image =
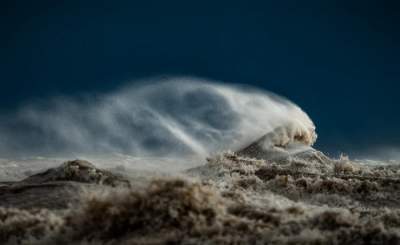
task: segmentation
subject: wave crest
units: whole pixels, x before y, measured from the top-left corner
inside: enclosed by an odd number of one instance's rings
[[[234,86],[200,79],[182,78],[150,79],[136,82],[108,94],[87,96],[82,98],[56,98],[39,103],[35,103],[25,106],[13,115],[1,118],[0,127],[0,153],[4,155],[55,154],[122,153],[126,154],[159,156],[188,154],[206,156],[222,150],[239,148],[268,133],[279,132],[274,138],[277,143],[283,145],[295,140],[310,145],[315,142],[316,137],[314,124],[300,108],[288,100],[268,92],[242,86]]]

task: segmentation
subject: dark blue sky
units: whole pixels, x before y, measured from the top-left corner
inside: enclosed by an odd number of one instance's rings
[[[94,91],[107,91],[122,85],[124,81],[155,75],[192,75],[235,83],[255,85],[285,96],[301,106],[316,123],[319,136],[318,146],[333,153],[356,151],[378,146],[400,146],[400,115],[399,111],[400,69],[400,8],[396,1],[198,1],[158,1],[20,1],[1,1],[0,78],[0,111],[14,111],[18,106],[36,98],[62,94],[71,95]]]

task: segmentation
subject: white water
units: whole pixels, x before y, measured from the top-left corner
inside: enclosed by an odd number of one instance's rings
[[[120,153],[138,156],[175,156],[192,155],[204,157],[219,151],[229,149],[233,150],[245,145],[278,127],[284,128],[279,137],[282,144],[292,141],[296,135],[301,136],[304,143],[311,145],[316,139],[314,123],[299,107],[287,100],[267,92],[247,87],[233,86],[200,79],[182,78],[152,79],[133,82],[129,85],[107,94],[77,98],[55,98],[25,106],[13,114],[2,118],[0,125],[0,152],[1,156],[57,155],[70,156],[85,154],[99,154]]]

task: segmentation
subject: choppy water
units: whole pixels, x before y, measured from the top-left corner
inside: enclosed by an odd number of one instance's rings
[[[258,160],[242,157],[228,152],[209,159],[205,164],[174,174],[152,176],[151,171],[141,172],[150,175],[146,180],[141,179],[142,184],[129,187],[110,187],[104,186],[100,189],[80,191],[80,201],[66,209],[24,209],[0,208],[0,237],[1,241],[46,244],[163,244],[167,243],[196,244],[246,244],[250,243],[297,244],[364,244],[370,242],[388,244],[400,241],[400,167],[396,165],[377,166],[365,165],[345,159],[330,159],[314,149],[299,154],[272,160]]]

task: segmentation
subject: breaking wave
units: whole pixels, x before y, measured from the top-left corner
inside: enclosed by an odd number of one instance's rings
[[[298,106],[283,98],[268,92],[242,86],[233,86],[201,79],[181,78],[153,79],[138,81],[108,94],[88,96],[79,98],[55,98],[39,103],[33,103],[22,108],[12,115],[2,116],[0,124],[0,153],[4,156],[13,155],[46,154],[55,155],[59,154],[118,153],[148,156],[170,156],[195,155],[203,157],[227,149],[237,149],[266,134],[274,134],[264,144],[285,145],[294,141],[299,141],[310,146],[316,141],[315,127],[312,121]]]

